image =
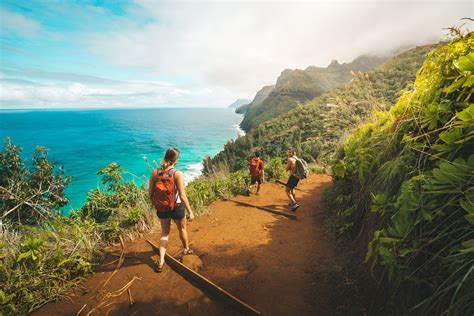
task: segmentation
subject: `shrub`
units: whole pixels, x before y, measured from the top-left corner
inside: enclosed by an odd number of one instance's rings
[[[190,182],[186,188],[186,192],[192,208],[197,214],[201,214],[207,211],[207,206],[217,200],[230,197],[237,194],[242,194],[246,192],[250,180],[246,173],[242,171],[226,174],[217,174],[215,173],[209,176],[202,176]]]
[[[30,225],[37,225],[58,213],[58,208],[67,204],[68,200],[63,192],[73,178],[65,176],[63,167],[57,168],[56,162],[52,162],[47,159],[47,149],[37,145],[33,158],[31,167],[27,167],[21,158],[21,148],[12,144],[11,139],[7,137],[5,140],[4,147],[0,154],[0,197],[1,221],[17,225],[25,224]]]
[[[56,168],[56,164],[46,159],[47,149],[37,146],[31,168],[27,168],[20,157],[21,150],[7,138],[5,142],[5,147],[0,153],[0,206],[1,210],[0,243],[0,314],[5,315],[27,314],[43,305],[64,295],[73,287],[77,285],[99,260],[101,244],[115,241],[121,236],[132,237],[147,230],[153,225],[155,218],[144,187],[138,188],[134,182],[124,182],[121,175],[123,171],[119,165],[113,163],[99,171],[104,189],[98,188],[90,191],[86,202],[79,212],[71,211],[69,217],[59,216],[59,208],[68,201],[63,192],[72,178],[65,176],[62,168]]]
[[[7,315],[26,314],[63,295],[80,281],[84,275],[91,273],[93,264],[100,258],[97,246],[100,241],[97,226],[89,222],[84,222],[58,216],[45,221],[39,226],[22,226],[15,230],[2,230],[1,235],[0,254],[2,258],[0,262],[0,278],[1,282],[0,299],[0,313]]]
[[[286,170],[286,164],[283,164],[282,160],[279,158],[272,158],[265,166],[265,176],[267,180],[279,180],[283,178],[288,176],[288,174]]]

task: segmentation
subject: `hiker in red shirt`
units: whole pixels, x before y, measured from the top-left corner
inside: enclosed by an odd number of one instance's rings
[[[247,191],[247,195],[251,194],[250,193],[250,191],[255,185],[257,186],[255,195],[259,195],[260,186],[261,184],[264,180],[264,163],[262,159],[260,157],[261,155],[259,151],[256,151],[254,156],[250,161],[249,166],[249,170],[251,178],[251,180],[249,188]]]
[[[174,169],[179,157],[179,150],[175,148],[168,148],[159,168],[152,171],[149,183],[149,196],[160,220],[161,228],[161,235],[159,247],[160,251],[160,257],[159,261],[155,262],[155,272],[162,272],[168,242],[169,231],[172,218],[178,228],[180,237],[183,247],[183,255],[194,253],[189,247],[188,237],[186,229],[186,210],[188,211],[190,220],[194,219],[194,215],[185,192],[183,174],[181,171]]]

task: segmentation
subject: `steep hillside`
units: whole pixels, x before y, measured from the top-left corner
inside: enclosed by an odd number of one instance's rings
[[[205,172],[211,172],[224,166],[233,171],[241,169],[245,164],[253,149],[258,148],[263,152],[265,157],[284,157],[287,146],[294,146],[297,150],[306,160],[325,162],[331,158],[340,139],[358,123],[365,119],[373,109],[386,109],[393,105],[400,91],[414,81],[417,70],[423,63],[426,53],[437,45],[430,45],[415,48],[392,58],[374,70],[364,75],[355,75],[350,83],[329,91],[309,102],[262,124],[254,128],[245,136],[229,142],[225,145],[224,149],[213,158],[204,160]]]
[[[238,108],[243,105],[247,104],[251,101],[247,99],[238,99],[227,107],[232,108]]]
[[[245,113],[244,119],[241,123],[241,128],[247,131],[261,123],[297,107],[300,103],[311,100],[324,92],[341,84],[347,82],[351,79],[351,71],[367,71],[381,64],[384,60],[383,58],[371,56],[360,56],[350,63],[339,64],[336,60],[332,61],[328,67],[324,68],[311,66],[303,70],[298,69],[292,70],[287,69],[283,71],[277,80],[274,88],[265,99],[258,103],[249,105]]]
[[[243,105],[237,108],[235,112],[239,114],[245,114],[248,109],[256,107],[264,101],[275,87],[276,86],[272,85],[270,86],[265,86],[260,90],[257,92],[252,102]]]

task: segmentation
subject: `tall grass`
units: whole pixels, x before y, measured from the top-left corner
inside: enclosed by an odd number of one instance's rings
[[[361,127],[346,140],[333,167],[335,177],[334,186],[330,194],[330,202],[339,220],[337,231],[342,236],[352,236],[371,231],[373,236],[367,247],[366,261],[383,271],[390,288],[392,300],[388,309],[395,313],[409,313],[427,315],[466,315],[474,313],[474,106],[473,102],[474,80],[474,33],[468,33],[459,36],[429,53],[425,62],[417,74],[413,89],[407,90],[389,112],[378,112],[373,122]]]
[[[208,205],[215,201],[233,196],[239,194],[244,194],[250,181],[249,177],[246,172],[241,171],[230,173],[221,172],[213,173],[207,176],[202,176],[190,182],[186,188],[186,192],[192,208],[198,215],[209,212]]]

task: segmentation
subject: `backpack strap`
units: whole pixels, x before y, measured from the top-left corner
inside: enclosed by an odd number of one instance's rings
[[[180,203],[181,201],[178,189],[174,175],[177,170],[173,167],[169,169],[167,171],[171,177],[175,180],[175,195],[174,200],[175,198],[175,203],[177,203],[179,199]]]

